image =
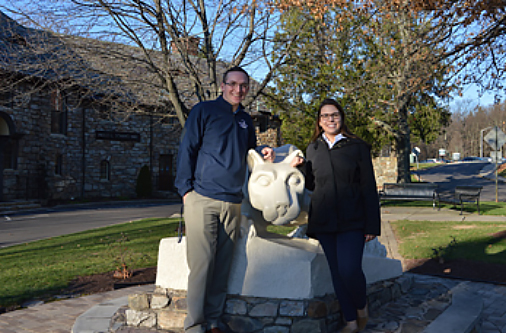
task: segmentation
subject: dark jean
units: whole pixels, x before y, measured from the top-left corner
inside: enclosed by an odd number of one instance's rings
[[[320,234],[316,235],[323,249],[329,266],[336,296],[340,303],[342,311],[346,321],[352,321],[357,319],[357,310],[365,308],[366,302],[366,282],[362,267],[362,259],[365,240],[363,231],[354,231],[340,233]]]

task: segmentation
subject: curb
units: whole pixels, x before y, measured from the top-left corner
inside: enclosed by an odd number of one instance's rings
[[[128,304],[128,296],[124,296],[97,305],[89,309],[77,318],[72,328],[71,333],[108,333],[111,319],[118,310],[121,307]]]
[[[73,203],[57,205],[49,207],[44,206],[33,208],[0,211],[0,216],[9,216],[33,214],[41,213],[39,214],[75,209],[102,208],[112,206],[121,206],[144,205],[164,205],[181,204],[181,200],[171,199],[152,199],[148,200],[144,199],[139,199],[137,200],[111,201],[101,201],[82,203]]]
[[[443,332],[448,333],[468,333],[476,331],[480,331],[479,326],[481,326],[483,306],[483,302],[482,298],[464,289],[465,288],[463,282],[452,289],[452,304],[430,324],[423,330],[423,333],[439,333]]]
[[[491,164],[493,165],[488,165],[481,169],[479,176],[485,179],[495,181],[495,164]],[[506,178],[499,176],[497,177],[498,181],[498,182],[505,183],[506,183]]]

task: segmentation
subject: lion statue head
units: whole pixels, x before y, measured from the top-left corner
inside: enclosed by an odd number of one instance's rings
[[[247,183],[247,189],[246,193],[247,199],[253,208],[261,212],[263,219],[267,222],[275,225],[294,224],[300,224],[307,223],[307,208],[309,203],[309,199],[305,189],[305,179],[303,173],[290,165],[291,161],[297,156],[303,156],[302,152],[291,145],[287,145],[274,149],[276,153],[276,160],[272,163],[265,161],[261,155],[254,150],[249,151],[247,160],[250,173]]]

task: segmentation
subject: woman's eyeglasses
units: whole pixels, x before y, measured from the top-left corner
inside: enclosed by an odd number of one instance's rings
[[[320,118],[324,120],[330,120],[332,118],[338,120],[342,117],[341,116],[340,113],[336,112],[337,113],[321,114],[320,113]]]

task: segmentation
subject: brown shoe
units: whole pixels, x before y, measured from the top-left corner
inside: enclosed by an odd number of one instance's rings
[[[368,306],[366,305],[364,309],[365,311],[365,315],[363,316],[357,315],[357,322],[358,330],[360,331],[364,330],[367,324],[369,317],[368,310]]]
[[[364,316],[366,317],[357,317],[357,322],[358,330],[361,331],[365,329],[369,318],[367,317],[369,316]]]
[[[211,329],[206,331],[206,333],[226,333],[224,332],[218,328],[213,328]]]

